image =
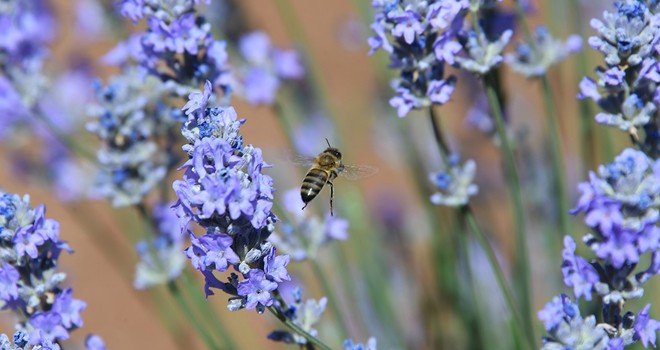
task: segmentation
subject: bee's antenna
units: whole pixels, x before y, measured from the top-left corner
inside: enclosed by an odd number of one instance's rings
[[[329,142],[327,138],[325,138],[325,139],[327,143],[330,148],[332,147]]]

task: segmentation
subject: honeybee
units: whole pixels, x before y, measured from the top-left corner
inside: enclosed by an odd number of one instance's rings
[[[301,197],[304,204],[303,209],[318,195],[327,183],[330,187],[330,207],[331,215],[334,215],[333,210],[334,188],[333,182],[339,175],[350,180],[355,180],[372,175],[378,170],[370,166],[355,166],[343,164],[341,152],[336,148],[332,147],[326,137],[328,147],[316,157],[299,157],[296,161],[299,165],[311,166],[304,178],[301,188]]]

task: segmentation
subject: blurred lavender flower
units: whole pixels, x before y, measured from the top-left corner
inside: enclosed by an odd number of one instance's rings
[[[295,50],[284,50],[273,46],[266,33],[259,31],[243,35],[238,42],[238,49],[245,63],[237,69],[236,76],[237,81],[236,93],[242,96],[252,105],[272,105],[275,101],[276,95],[282,80],[302,79],[304,75],[304,70],[298,54]]]
[[[213,93],[212,83],[207,81],[203,93],[193,93],[183,110],[189,116],[182,128],[182,133],[189,142],[183,148],[189,159],[182,167],[185,171],[183,179],[175,181],[173,186],[178,197],[177,205],[183,225],[193,221],[207,231],[200,238],[190,232],[192,245],[184,251],[194,267],[202,272],[206,279],[206,294],[213,295],[211,288],[216,288],[234,296],[227,307],[233,311],[243,308],[256,308],[259,313],[275,302],[271,293],[278,287],[278,281],[290,279],[285,268],[289,256],[276,256],[273,246],[266,240],[273,231],[276,218],[271,212],[273,194],[272,179],[261,170],[270,166],[263,161],[261,150],[250,145],[245,145],[238,131],[245,120],[239,120],[233,107],[222,108],[206,106]],[[243,279],[232,273],[227,283],[220,282],[214,275],[214,271],[224,272],[231,266],[241,274]]]
[[[102,339],[98,336],[91,334],[90,334],[86,337],[85,344],[86,349],[91,350],[106,350],[106,347]]]
[[[28,195],[21,197],[0,191],[0,305],[4,309],[13,311],[19,318],[15,328],[23,332],[31,345],[50,345],[69,338],[69,332],[81,327],[83,323],[80,313],[86,308],[86,302],[72,298],[72,289],[62,289],[60,285],[67,275],[57,271],[57,264],[61,251],[73,252],[64,241],[59,240],[59,222],[45,218],[45,208],[42,204],[35,209],[30,208]]]
[[[595,116],[597,122],[618,128],[631,134],[644,152],[655,158],[660,154],[657,111],[656,103],[658,94],[657,86],[660,79],[658,72],[658,54],[654,48],[660,25],[657,19],[658,13],[658,5],[656,1],[641,1],[628,0],[615,2],[616,12],[603,12],[604,20],[592,19],[591,26],[598,31],[598,36],[589,37],[589,45],[604,54],[606,66],[596,68],[597,80],[585,77],[580,84],[580,91],[578,98],[589,98],[597,102],[603,111]],[[643,129],[644,135],[639,134]]]
[[[547,28],[541,26],[536,29],[535,33],[534,44],[524,43],[518,43],[515,54],[507,54],[505,57],[506,62],[510,65],[513,70],[529,78],[534,77],[540,77],[546,74],[550,66],[557,64],[563,60],[571,54],[577,53],[582,47],[582,40],[580,36],[576,35],[572,35],[564,42],[553,37],[551,35]]]
[[[465,0],[449,1],[442,0],[417,2],[374,0],[371,5],[378,10],[371,28],[376,34],[369,39],[370,55],[380,48],[390,55],[390,68],[401,70],[400,77],[391,83],[397,95],[390,100],[390,105],[397,109],[399,117],[405,116],[410,110],[423,108],[435,104],[443,104],[449,101],[453,93],[456,80],[455,76],[445,76],[445,63],[476,74],[483,75],[500,64],[503,59],[501,52],[512,36],[512,30],[508,29],[497,33],[476,28],[469,30],[464,29],[464,20],[469,11],[474,12],[494,7],[498,1],[469,1]]]
[[[46,1],[4,1],[0,9],[0,30],[3,34],[0,40],[0,119],[0,139],[5,139],[22,163],[13,167],[27,172],[19,175],[54,185],[56,192],[62,199],[71,200],[79,198],[88,188],[83,181],[77,182],[78,187],[74,189],[67,185],[67,181],[71,181],[70,176],[82,172],[79,161],[74,158],[72,152],[62,142],[61,137],[67,137],[79,128],[81,120],[79,110],[89,99],[89,94],[80,86],[88,84],[89,76],[85,65],[80,65],[55,77],[49,77],[43,70],[43,63],[50,56],[47,46],[51,40],[56,27],[54,18]],[[69,94],[75,91],[75,98],[71,99]],[[38,137],[41,142],[34,143],[34,137]],[[64,169],[70,170],[69,174],[62,173]],[[30,146],[28,151],[23,149],[26,145]]]
[[[293,323],[300,327],[308,333],[315,337],[319,333],[312,327],[319,322],[327,306],[327,298],[324,297],[318,300],[312,299],[302,300],[302,292],[298,286],[292,291],[293,301],[285,312],[286,316],[291,319]],[[302,346],[308,343],[305,338],[297,334],[286,331],[278,330],[270,333],[268,337],[269,339],[290,344],[298,344]]]
[[[181,85],[193,88],[202,85],[205,81],[210,80],[214,86],[220,88],[228,99],[231,88],[229,85],[231,80],[228,69],[228,58],[225,48],[227,43],[215,40],[211,32],[211,25],[198,12],[197,5],[202,2],[208,4],[211,0],[157,0],[153,1],[133,0],[123,0],[119,5],[120,13],[136,22],[145,17],[148,29],[138,35],[140,46],[124,46],[138,51],[131,52],[131,56],[138,57],[139,63],[153,75],[165,81],[173,80]]]
[[[29,336],[25,332],[21,331],[17,331],[13,336],[12,340],[5,334],[0,334],[0,349],[5,350],[60,350],[61,348],[57,342],[52,341],[48,341],[38,342],[35,344],[28,344]]]
[[[283,207],[288,213],[287,217],[290,217],[290,221],[281,225],[281,233],[275,232],[269,237],[269,241],[284,253],[290,255],[292,259],[299,261],[307,259],[316,259],[319,249],[328,242],[332,240],[346,240],[348,237],[348,221],[339,217],[333,216],[328,213],[323,220],[307,211],[301,209],[304,205],[301,198],[299,189],[292,189],[284,192],[282,199]]]
[[[461,166],[459,163],[459,159],[455,154],[449,162],[450,168],[439,172],[430,174],[429,179],[436,187],[439,190],[430,197],[431,202],[436,205],[455,206],[459,206],[466,205],[471,197],[478,193],[478,185],[474,184],[473,182],[476,171],[476,161],[469,159]]]
[[[510,40],[514,32],[510,29],[504,31],[496,41],[490,41],[487,37],[485,32],[481,32],[477,33],[473,31],[463,33],[459,36],[459,40],[467,53],[467,56],[456,56],[455,59],[458,66],[462,69],[478,75],[484,75],[499,65],[504,59],[502,55],[503,50]]]
[[[346,350],[377,350],[377,344],[376,339],[372,337],[368,339],[366,345],[359,343],[356,344],[352,339],[347,339],[343,344],[343,349]]]
[[[151,241],[143,240],[136,244],[136,249],[140,258],[136,268],[134,283],[135,289],[145,289],[159,284],[163,284],[176,279],[181,273],[185,267],[185,257],[180,253],[183,251],[184,239],[176,212],[171,209],[174,203],[167,204],[157,204],[153,206],[152,213],[153,222],[158,232],[155,232],[155,236]]]
[[[172,155],[158,145],[167,144],[166,149],[172,149],[176,140],[172,136],[172,129],[180,120],[181,114],[164,103],[163,96],[170,94],[175,95],[179,87],[173,83],[163,83],[151,76],[141,77],[139,69],[132,69],[112,78],[106,87],[96,86],[98,104],[89,107],[88,114],[96,119],[88,123],[88,130],[96,134],[102,141],[101,149],[97,152],[100,166],[95,193],[111,200],[114,206],[123,206],[137,204],[164,178],[168,168],[176,161]]]

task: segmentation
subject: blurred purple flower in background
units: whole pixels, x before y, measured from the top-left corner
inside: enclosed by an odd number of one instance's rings
[[[304,69],[297,51],[293,50],[284,50],[273,46],[266,33],[258,31],[243,35],[238,41],[238,49],[245,63],[237,68],[235,73],[237,81],[236,92],[253,105],[271,105],[275,103],[276,95],[282,80],[301,80],[304,76]]]
[[[570,55],[576,53],[582,49],[582,40],[580,36],[576,35],[572,35],[564,42],[554,38],[546,27],[538,27],[535,32],[535,42],[532,46],[528,43],[519,43],[516,47],[515,53],[505,55],[505,60],[511,67],[515,71],[527,77],[540,77],[546,74],[550,66],[557,64]]]

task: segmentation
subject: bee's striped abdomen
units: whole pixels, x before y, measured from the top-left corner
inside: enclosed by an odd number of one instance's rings
[[[301,197],[304,203],[306,204],[316,197],[326,183],[328,179],[328,172],[318,168],[312,168],[306,175],[303,181],[301,189]]]

